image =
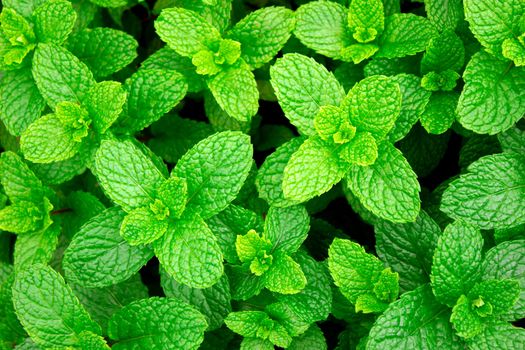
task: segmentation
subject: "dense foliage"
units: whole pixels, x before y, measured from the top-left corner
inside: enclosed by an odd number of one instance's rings
[[[523,349],[525,342],[525,168],[525,6],[524,0],[293,0],[3,0],[0,21],[0,349],[80,349],[84,350],[171,349],[315,350],[330,349],[390,350]]]

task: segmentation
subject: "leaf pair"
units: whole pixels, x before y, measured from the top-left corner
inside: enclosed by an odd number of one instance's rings
[[[291,257],[299,248],[306,238],[309,228],[309,216],[303,206],[294,206],[286,208],[270,207],[266,218],[262,235],[260,235],[253,229],[244,235],[238,235],[235,243],[237,255],[243,266],[232,266],[235,275],[247,274],[251,276],[240,283],[253,285],[253,289],[244,285],[243,288],[251,289],[251,293],[242,295],[243,300],[259,293],[263,286],[273,292],[284,294],[294,294],[300,292],[306,285],[306,278],[299,264]]]
[[[240,121],[249,121],[257,111],[259,94],[252,70],[260,67],[271,60],[278,52],[290,37],[294,24],[293,14],[290,10],[280,7],[268,7],[251,13],[237,24],[223,36],[218,29],[196,12],[182,8],[172,8],[163,10],[155,24],[156,29],[160,37],[176,52],[181,56],[191,58],[197,73],[206,77],[206,83],[219,106],[230,116]]]
[[[359,0],[352,1],[348,9],[337,3],[321,1],[314,1],[299,7],[297,11],[297,24],[294,33],[301,42],[306,46],[321,54],[331,58],[357,63],[373,56],[377,57],[392,58],[409,56],[424,50],[430,39],[438,33],[426,18],[410,14],[395,14],[385,17],[384,3],[380,0]]]
[[[401,92],[396,80],[382,76],[369,77],[356,84],[345,97],[343,89],[332,74],[321,65],[309,58],[298,54],[289,54],[278,60],[270,71],[273,85],[279,102],[286,116],[308,138],[298,146],[299,141],[293,141],[295,146],[284,145],[268,158],[261,168],[258,180],[260,193],[265,197],[271,186],[281,186],[277,179],[282,179],[282,188],[272,190],[270,205],[279,198],[280,206],[303,202],[326,192],[346,176],[349,188],[367,208],[377,215],[395,222],[414,221],[420,207],[418,195],[419,187],[416,177],[405,158],[385,138],[394,126],[401,109]],[[273,172],[279,173],[280,178],[267,179],[269,166]]]
[[[40,181],[22,160],[19,156],[12,152],[3,152],[0,158],[0,181],[6,194],[10,201],[9,205],[0,210],[0,230],[21,234],[33,232],[47,229],[52,223],[50,216],[53,205],[50,200],[51,191],[43,185]]]

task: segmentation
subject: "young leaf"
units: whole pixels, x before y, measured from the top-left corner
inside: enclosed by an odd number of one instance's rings
[[[137,48],[138,44],[133,37],[120,30],[108,28],[98,27],[99,28],[86,29],[73,33],[67,41],[67,48],[71,52],[89,67],[96,79],[104,78],[113,73],[117,72],[131,63],[137,56]]]
[[[101,134],[105,133],[107,130],[117,119],[122,111],[123,106],[126,101],[127,95],[120,83],[112,81],[106,81],[95,84],[89,91],[85,102],[88,113],[93,122],[93,126],[98,133]]]
[[[166,233],[161,239],[155,241],[153,245],[155,253],[164,269],[178,282],[192,288],[207,288],[216,283],[224,272],[224,267],[222,262],[223,258],[220,248],[215,237],[204,221],[197,215],[186,214],[174,224],[170,224]]]
[[[400,151],[387,142],[383,142],[379,144],[378,153],[378,157],[374,164],[364,167],[355,165],[351,167],[346,179],[349,188],[358,198],[366,209],[370,210],[374,214],[382,218],[390,221],[399,223],[415,221],[420,209],[420,204],[419,195],[420,187],[416,175]]]
[[[228,38],[235,40],[241,43],[241,58],[254,69],[260,67],[271,60],[279,51],[289,39],[295,23],[293,12],[283,7],[268,7],[252,12],[236,24],[228,34]]]
[[[523,201],[525,194],[525,159],[522,155],[514,153],[503,153],[483,157],[471,164],[468,168],[468,172],[449,184],[443,195],[441,206],[441,210],[454,219],[460,219],[483,229],[506,228],[518,225],[525,222],[525,201]]]
[[[150,206],[141,207],[131,210],[122,222],[120,229],[120,233],[125,240],[131,245],[133,246],[151,243],[160,238],[168,230],[168,225],[166,208],[163,203],[157,200],[154,203],[158,203],[164,210],[159,213],[158,211],[154,210],[154,204],[150,204]]]
[[[290,257],[286,255],[277,255],[269,269],[263,276],[265,283],[265,287],[270,291],[282,294],[294,294],[299,292],[305,288],[307,281],[299,264]]]
[[[93,76],[88,67],[67,50],[54,44],[39,44],[34,54],[32,70],[34,78],[40,92],[46,101],[51,107],[55,107],[58,103],[66,101],[75,102],[82,102],[85,98],[89,90],[95,83]]]
[[[291,254],[296,252],[306,238],[309,230],[309,217],[306,209],[302,206],[292,206],[286,208],[270,207],[265,220],[264,234],[272,243],[273,247],[272,251],[285,254]]]
[[[327,192],[344,177],[348,166],[340,161],[335,147],[325,142],[318,137],[311,137],[304,142],[292,156],[286,166],[284,172],[282,187],[285,198],[299,202],[303,202]]]
[[[124,307],[112,316],[109,322],[108,333],[111,339],[118,341],[111,348],[118,350],[145,349],[163,348],[167,350],[188,349],[197,349],[204,338],[204,332],[207,326],[205,318],[195,308],[180,300],[173,298],[160,298],[156,297],[136,301]]]
[[[313,124],[314,118],[320,107],[328,105],[339,106],[344,97],[344,91],[334,76],[322,65],[318,63],[311,58],[298,54],[287,54],[281,58],[270,68],[271,82],[280,105],[286,116],[293,125],[297,127],[300,133],[310,136],[317,135]],[[329,4],[329,2],[319,2],[323,4]]]
[[[192,148],[181,158],[172,172],[172,176],[186,179],[188,190],[188,201],[186,205],[188,211],[192,211],[199,214],[203,219],[207,219],[225,209],[237,195],[247,177],[252,164],[252,158],[253,150],[248,136],[239,132],[228,131],[215,134],[201,141]]]
[[[348,18],[348,26],[354,32],[353,36],[358,42],[363,43],[374,40],[379,35],[383,32],[384,26],[384,13],[383,2],[380,0],[357,0],[350,3]],[[359,34],[366,33],[367,31],[370,36],[368,40],[362,40]]]
[[[296,27],[294,33],[301,42],[318,53],[334,59],[341,59],[341,50],[353,42],[352,34],[347,25],[347,9],[340,4],[334,2],[324,1],[313,1],[299,7],[296,12]]]
[[[62,277],[50,267],[40,264],[36,264],[18,273],[13,286],[13,303],[18,316],[25,329],[34,341],[44,347],[53,347],[74,346],[78,344],[78,335],[83,331],[90,331],[96,334],[100,334],[100,327],[91,319]]]
[[[156,194],[156,189],[162,184],[165,179],[163,175],[146,155],[136,146],[130,141],[125,141],[121,142],[112,140],[104,140],[101,144],[96,154],[95,160],[96,174],[100,184],[110,198],[117,204],[121,206],[128,211],[141,206],[147,205],[153,202]]]
[[[132,247],[120,236],[120,226],[126,214],[117,208],[110,208],[88,221],[73,238],[64,255],[63,266],[68,281],[89,288],[93,288],[109,286],[126,280],[137,272],[153,255],[151,248],[144,246]]]
[[[77,16],[77,15],[70,2],[63,0],[52,0],[46,2],[34,10],[33,19],[35,26],[35,33],[39,42],[48,43],[54,43],[60,45],[65,41],[73,29]]]
[[[433,290],[437,300],[449,306],[453,306],[461,295],[467,293],[480,278],[480,269],[482,261],[481,252],[483,244],[483,239],[479,231],[475,228],[461,221],[456,221],[446,227],[437,244],[433,259],[431,278]]]

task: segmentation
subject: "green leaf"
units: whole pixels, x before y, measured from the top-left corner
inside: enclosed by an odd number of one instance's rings
[[[82,102],[85,98],[89,90],[95,83],[93,76],[88,67],[67,50],[54,44],[39,44],[34,54],[32,70],[34,78],[40,92],[48,104],[53,108],[59,103],[64,101],[77,102]]]
[[[107,334],[107,330],[108,322],[112,315],[126,305],[136,300],[148,298],[148,292],[147,288],[141,281],[140,274],[136,274],[124,282],[101,288],[89,288],[79,285],[72,285],[73,291],[94,320],[102,326],[103,334]]]
[[[498,60],[483,50],[474,55],[467,65],[463,77],[465,83],[457,107],[458,119],[462,126],[479,134],[495,134],[506,130],[513,126],[523,115],[525,104],[523,96],[525,89],[525,68],[519,67],[511,67],[508,62]]]
[[[465,339],[470,338],[480,333],[483,329],[483,319],[476,313],[474,311],[473,301],[469,300],[465,295],[461,295],[457,302],[454,306],[452,310],[452,314],[450,320],[453,325],[457,335]]]
[[[309,229],[309,214],[303,206],[292,206],[286,208],[272,207],[268,210],[265,221],[264,234],[272,243],[273,247],[272,251],[287,254],[291,254],[297,251],[307,236]]]
[[[138,247],[129,246],[120,234],[120,226],[126,214],[117,208],[110,208],[89,220],[73,238],[64,255],[63,266],[68,281],[89,288],[95,288],[109,286],[126,280],[137,272],[154,254],[148,246]]]
[[[253,338],[257,337],[259,332],[264,333],[258,330],[266,327],[273,322],[264,311],[239,311],[237,312],[233,312],[228,315],[224,321],[228,328],[234,332],[241,335],[246,338]],[[259,337],[265,339],[268,337]]]
[[[201,50],[206,50],[209,44],[220,39],[220,35],[216,28],[214,27],[201,16],[197,13],[180,7],[176,7],[163,10],[160,16],[155,22],[155,29],[162,40],[170,47],[182,56],[191,57]]]
[[[477,336],[469,340],[469,348],[476,350],[482,350],[501,349],[508,350],[517,349],[525,343],[525,332],[523,328],[514,327],[514,326],[506,322],[495,322],[488,326]]]
[[[483,246],[483,239],[478,229],[460,221],[456,221],[446,227],[437,244],[433,259],[431,277],[432,287],[437,300],[449,306],[453,306],[462,294],[466,294],[480,278],[480,269],[482,261],[481,251]]]
[[[175,224],[170,224],[166,233],[163,237],[154,243],[155,254],[159,260],[163,268],[178,282],[192,288],[207,288],[216,283],[224,272],[222,253],[215,237],[204,221],[197,215],[190,215],[188,214],[179,219]]]
[[[10,151],[4,152],[0,155],[0,182],[6,195],[10,198],[11,201],[32,201],[40,200],[44,195],[44,189],[42,183],[28,167],[21,157]]]
[[[79,334],[79,344],[81,349],[100,350],[108,350],[111,348],[107,344],[105,338],[89,331],[84,331]]]
[[[131,245],[133,246],[151,243],[160,238],[167,231],[168,225],[167,216],[153,212],[152,204],[149,206],[134,209],[128,213],[122,222],[120,229],[120,233],[125,240]],[[166,208],[161,202],[161,206],[166,209]]]
[[[231,302],[230,288],[228,280],[226,276],[222,276],[217,283],[210,287],[205,289],[192,288],[182,285],[172,278],[163,270],[161,270],[161,282],[162,288],[167,297],[178,298],[197,308],[205,316],[208,326],[207,331],[218,329],[222,326],[225,317],[232,311]]]
[[[34,28],[36,36],[39,42],[48,43],[54,43],[60,45],[64,42],[72,31],[77,18],[77,15],[70,2],[63,0],[51,0],[44,3],[33,11]]]
[[[494,247],[487,252],[481,270],[481,275],[483,280],[500,279],[514,279],[519,281],[521,289],[520,297],[509,312],[502,316],[505,320],[517,320],[525,317],[525,243],[524,239],[504,242]]]
[[[266,340],[255,338],[246,338],[246,337],[242,340],[240,349],[243,350],[274,350],[275,348],[273,343],[268,340]]]
[[[112,8],[116,8],[126,6],[128,5],[129,0],[89,0],[93,3],[101,7]]]
[[[187,349],[197,349],[204,338],[204,332],[207,326],[205,318],[195,308],[180,300],[173,298],[162,298],[154,297],[133,302],[115,313],[109,322],[108,331],[110,338],[118,342],[111,347],[116,350],[147,349],[161,348],[166,350]]]
[[[219,106],[230,116],[237,120],[247,122],[256,114],[259,106],[258,104],[259,94],[255,78],[252,72],[246,68],[242,67],[219,72],[218,74],[208,80],[208,86]]]
[[[326,143],[318,137],[311,137],[305,141],[291,157],[285,168],[282,187],[285,198],[299,202],[303,202],[327,192],[345,176],[347,166],[340,163],[336,148],[332,145]]]
[[[423,74],[432,71],[441,72],[449,69],[451,70],[458,71],[463,67],[465,54],[465,49],[462,40],[452,31],[445,31],[438,36],[431,39],[421,61],[421,71]]]
[[[441,134],[447,131],[452,125],[456,118],[456,108],[458,100],[458,94],[454,92],[439,92],[432,94],[426,107],[424,112],[421,114],[420,119],[422,125],[430,134]]]
[[[280,105],[286,116],[293,125],[297,127],[300,133],[310,136],[316,135],[314,124],[314,118],[321,106],[333,105],[338,107],[344,98],[344,90],[333,75],[323,66],[311,58],[298,54],[287,54],[278,60],[270,69],[271,82]],[[329,4],[331,2],[313,2],[311,3]]]
[[[518,281],[513,279],[488,279],[475,284],[473,288],[468,293],[469,300],[481,299],[483,303],[488,303],[492,306],[491,315],[495,316],[499,316],[508,312],[514,305],[519,298],[520,294],[520,285]]]
[[[256,185],[260,197],[268,202],[269,205],[280,207],[285,207],[291,205],[296,204],[296,201],[290,200],[285,198],[282,187],[284,172],[286,166],[292,156],[299,148],[304,141],[303,137],[297,137],[284,144],[279,147],[271,154],[267,157],[259,169],[256,179]]]
[[[65,160],[74,156],[80,149],[81,143],[76,141],[72,130],[68,128],[58,119],[56,114],[48,114],[35,121],[23,132],[20,141],[20,147],[26,159],[32,162],[39,163],[50,163]]]
[[[380,220],[375,224],[376,249],[378,256],[389,266],[395,271],[399,273],[399,282],[401,291],[410,291],[429,281],[433,253],[437,243],[438,239],[441,234],[441,229],[425,211],[421,210],[415,222],[411,223],[397,224],[384,220]]]
[[[127,95],[120,83],[112,81],[103,81],[93,86],[88,92],[85,104],[93,123],[93,125],[99,134],[105,133],[117,119],[122,111],[124,103],[126,102]]]
[[[350,169],[346,177],[348,187],[357,197],[366,209],[370,210],[374,214],[382,218],[390,221],[399,223],[415,221],[420,209],[420,201],[419,196],[420,186],[416,175],[400,151],[387,142],[383,142],[379,144],[378,153],[378,157],[374,164],[364,167],[354,165]]]
[[[265,287],[270,291],[283,294],[294,294],[299,292],[306,287],[307,280],[299,264],[293,260],[290,256],[284,255],[277,255],[269,269],[264,275]]]
[[[16,233],[24,233],[34,231],[40,229],[42,224],[41,218],[45,215],[38,205],[30,201],[18,201],[0,210],[0,230]]]
[[[523,33],[518,39],[513,38],[511,39],[505,39],[502,45],[502,55],[506,58],[512,60],[516,66],[525,66],[525,44],[523,44],[525,36]]]
[[[353,36],[358,42],[363,43],[375,40],[376,36],[381,34],[384,29],[384,13],[383,2],[380,0],[357,0],[350,3],[348,15],[348,27],[354,32]],[[359,34],[364,31],[369,31],[371,36],[367,40],[363,40]]]
[[[467,169],[467,173],[462,175],[457,179],[451,182],[443,194],[441,205],[441,210],[454,219],[460,219],[483,229],[504,228],[516,226],[525,222],[525,181],[525,159],[522,155],[514,153],[503,153],[483,157],[471,164]]]
[[[463,4],[461,0],[450,0],[445,3],[440,0],[425,0],[425,8],[427,16],[434,26],[436,26],[439,31],[450,30],[455,30],[459,23],[463,18]]]
[[[96,154],[95,161],[97,179],[107,195],[117,204],[121,206],[128,211],[152,203],[154,200],[157,188],[165,181],[164,175],[157,169],[152,160],[130,141],[103,140]]]
[[[18,316],[25,329],[35,342],[44,347],[54,347],[75,346],[78,342],[78,335],[83,331],[90,331],[97,334],[101,332],[100,328],[89,316],[71,290],[60,275],[50,267],[40,264],[36,264],[18,273],[13,286],[13,303]]]
[[[423,113],[431,95],[431,92],[427,91],[421,87],[420,78],[414,75],[402,73],[391,77],[392,81],[398,83],[401,93],[401,109],[398,117],[393,127],[389,133],[388,138],[392,141],[398,141],[404,138],[409,132],[412,127],[417,121],[422,113]]]
[[[299,7],[296,12],[296,27],[294,33],[297,38],[307,47],[312,49],[316,52],[331,58],[337,59],[341,59],[341,50],[353,42],[352,34],[347,25],[347,9],[341,5],[337,3],[329,1],[313,1]]]
[[[51,260],[57,248],[59,242],[58,239],[61,232],[61,228],[59,224],[56,223],[47,228],[32,232],[28,232],[17,236],[13,257],[15,269],[17,272],[23,270],[28,267],[35,264],[48,264]]]
[[[127,102],[124,107],[124,112],[117,122],[118,126],[123,132],[132,134],[145,128],[162,117],[179,103],[185,95],[187,91],[187,84],[182,75],[174,71],[151,69],[141,69],[130,77],[125,83],[124,87],[128,94]]]
[[[352,125],[356,126],[359,130],[367,131],[373,134],[379,140],[385,137],[392,128],[401,110],[401,92],[398,84],[389,78],[384,76],[372,76],[362,80],[352,88],[348,96],[350,107],[350,118]]]
[[[307,331],[298,337],[294,337],[292,341],[287,349],[292,350],[314,349],[321,350],[327,350],[327,346],[324,334],[319,327],[314,323]]]
[[[344,240],[336,237],[329,248],[329,253],[328,266],[335,283],[339,287],[341,292],[356,308],[356,312],[361,311],[366,313],[371,312],[380,312],[386,309],[389,303],[393,301],[397,298],[399,290],[397,273],[392,273],[388,267],[386,270],[380,260],[376,257],[370,254],[366,253],[362,246],[349,240]]]
[[[22,68],[15,71],[4,71],[0,88],[0,118],[4,124],[9,133],[15,136],[19,136],[28,126],[40,116],[45,106],[45,102],[40,94],[32,76],[30,68]]]
[[[258,68],[272,59],[281,49],[288,40],[295,25],[294,15],[292,11],[283,7],[266,7],[250,13],[235,25],[228,34],[228,37],[241,43],[241,58],[253,68]]]
[[[449,311],[435,299],[429,286],[425,285],[413,291],[403,294],[399,300],[393,303],[389,307],[375,322],[370,332],[367,344],[367,350],[398,349],[405,349],[412,348],[423,350],[445,349],[460,350],[465,348],[463,342],[455,335],[449,322]]]
[[[426,18],[412,14],[395,14],[385,18],[385,28],[383,33],[380,37],[378,42],[379,50],[375,56],[376,57],[392,58],[409,56],[425,50],[430,40],[437,35],[437,31]]]
[[[39,6],[49,0],[4,0],[3,3],[4,8],[12,8],[21,15],[29,19],[30,19],[33,12],[35,8]]]
[[[230,282],[230,290],[232,295],[232,299],[237,300],[248,300],[254,296],[259,294],[264,287],[264,280],[258,276],[254,274],[248,269],[243,266],[235,265],[226,265],[227,269],[226,271]]]
[[[368,166],[374,163],[378,156],[378,148],[376,140],[370,132],[359,132],[351,141],[343,145],[339,151],[339,156],[344,160],[350,164],[355,164],[361,166]]]
[[[239,132],[228,131],[215,134],[203,140],[190,149],[178,162],[171,175],[186,179],[188,190],[188,201],[186,205],[187,211],[192,211],[199,214],[203,219],[207,219],[225,209],[235,198],[247,177],[252,164],[253,149],[248,136]]]
[[[271,255],[267,255],[270,251],[272,247],[272,242],[265,237],[261,237],[254,229],[248,231],[245,235],[238,235],[235,242],[236,251],[240,261],[243,263],[248,263],[261,258],[266,260],[260,263],[262,266],[264,262],[268,262],[271,264],[273,258]],[[259,276],[264,272],[268,270],[269,266],[268,264],[262,272],[258,273],[252,270],[253,273]]]
[[[464,0],[465,18],[470,23],[469,28],[481,44],[494,54],[501,56],[501,46],[504,40],[521,34],[520,27],[520,17],[525,11],[525,4],[519,0],[510,0],[495,3],[485,0]]]
[[[137,56],[137,50],[138,44],[134,38],[128,34],[122,31],[109,28],[98,27],[93,29],[86,29],[73,33],[70,37],[67,43],[67,48],[77,57],[87,65],[97,79],[104,78],[116,72],[129,65]]]

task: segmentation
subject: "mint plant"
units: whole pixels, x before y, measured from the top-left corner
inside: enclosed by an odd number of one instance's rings
[[[523,0],[191,0],[4,0],[0,5],[0,349],[96,350],[159,349],[267,350],[390,349],[522,350],[525,339],[525,7]]]

